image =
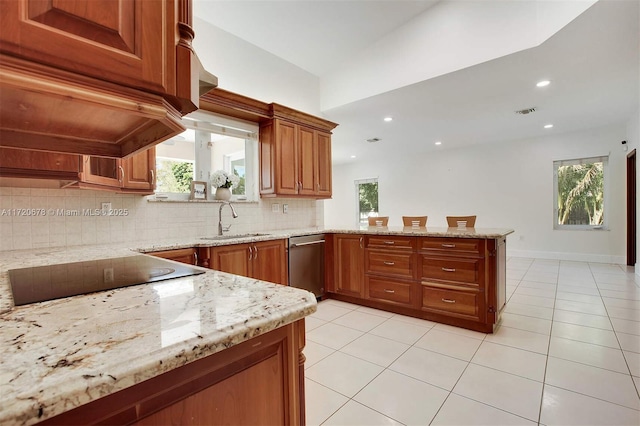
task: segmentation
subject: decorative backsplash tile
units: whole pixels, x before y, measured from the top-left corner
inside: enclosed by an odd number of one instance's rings
[[[182,236],[211,236],[217,233],[219,203],[193,203],[153,202],[142,196],[85,190],[0,187],[0,251],[22,249],[130,242]],[[242,233],[323,226],[316,200],[278,199],[233,203],[239,218],[233,219],[228,208],[223,208],[223,225],[231,225],[230,233]],[[122,216],[105,216],[100,213],[102,202],[110,202],[114,211]],[[271,212],[271,203],[288,204],[288,214]]]

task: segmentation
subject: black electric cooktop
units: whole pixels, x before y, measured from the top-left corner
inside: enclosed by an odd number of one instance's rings
[[[178,264],[159,258],[142,255],[42,266],[8,270],[14,301],[16,306],[123,287],[200,274],[205,272],[185,264]]]

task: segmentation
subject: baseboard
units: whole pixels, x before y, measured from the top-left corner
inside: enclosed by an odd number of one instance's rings
[[[512,257],[517,257],[543,259],[555,260],[576,261],[613,264],[626,264],[626,257],[622,256],[595,254],[562,252],[535,251],[527,250],[512,250],[507,247],[507,256]],[[637,267],[635,271],[639,271]]]

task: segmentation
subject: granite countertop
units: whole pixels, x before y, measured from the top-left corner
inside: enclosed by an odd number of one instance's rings
[[[307,291],[210,270],[203,274],[16,307],[0,315],[0,397],[0,424],[32,424],[133,385],[305,317],[316,310],[316,297]],[[0,261],[0,301],[5,307],[13,305],[8,280],[8,269],[135,255],[129,248],[99,246],[54,251],[50,249],[4,252]]]
[[[409,227],[379,227],[372,226],[368,227],[336,228],[312,228],[288,230],[278,230],[255,233],[240,234],[236,236],[227,233],[222,240],[215,236],[207,237],[197,237],[178,239],[169,239],[150,242],[143,242],[137,247],[131,249],[144,253],[183,248],[220,246],[248,242],[255,242],[287,238],[297,236],[327,233],[411,236],[461,238],[487,238],[491,239],[504,237],[514,232],[514,229],[498,228],[458,228],[436,227],[417,228]]]
[[[307,316],[316,310],[315,295],[303,290],[210,270],[200,275],[129,287],[17,307],[13,305],[7,270],[12,269],[120,257],[155,251],[262,241],[322,233],[451,237],[460,238],[500,238],[512,233],[511,229],[466,228],[355,227],[344,229],[304,229],[268,231],[222,239],[183,238],[123,245],[81,246],[64,249],[40,249],[2,252],[0,267],[0,393],[3,403],[0,407],[0,424],[31,424],[107,395]]]

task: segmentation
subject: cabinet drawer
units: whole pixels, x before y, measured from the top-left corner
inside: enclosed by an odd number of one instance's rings
[[[404,283],[378,278],[368,277],[367,281],[368,283],[368,298],[407,304],[411,304],[411,283]]]
[[[465,258],[458,258],[432,257],[422,256],[421,261],[421,280],[426,281],[432,280],[478,286],[480,283],[482,271],[483,259]]]
[[[479,239],[449,238],[444,238],[431,237],[427,238],[419,238],[418,250],[423,251],[433,251],[457,254],[480,255],[484,255],[483,246],[483,240]]]
[[[415,238],[408,237],[386,236],[367,236],[366,248],[370,248],[390,250],[395,250],[414,251],[416,246],[416,242]]]
[[[422,291],[422,304],[424,309],[442,311],[476,317],[478,317],[478,298],[481,293],[459,291],[446,289],[442,289],[423,286]]]
[[[413,255],[409,253],[400,253],[376,251],[367,250],[367,272],[372,273],[376,273],[412,278],[414,277],[414,265],[412,261]]]

